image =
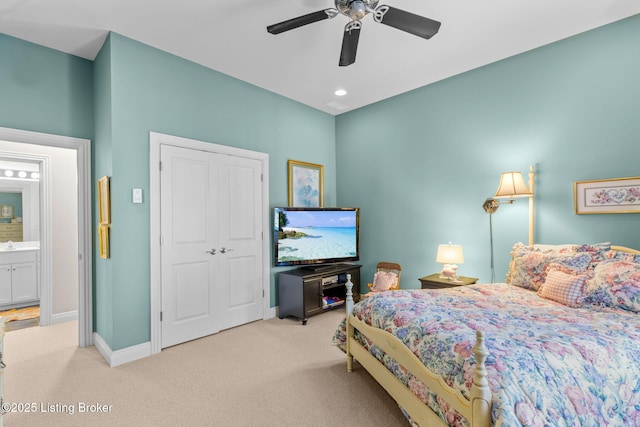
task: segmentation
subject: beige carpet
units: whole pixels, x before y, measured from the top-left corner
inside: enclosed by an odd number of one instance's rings
[[[34,402],[36,413],[9,413],[4,416],[4,427],[50,425],[83,426],[409,426],[397,405],[379,385],[359,366],[354,373],[346,373],[344,354],[330,344],[333,331],[343,316],[341,309],[310,318],[306,327],[293,319],[274,319],[256,322],[164,350],[158,355],[110,369],[95,348],[77,349],[77,322],[8,332],[5,337],[5,402]],[[100,413],[78,412],[97,404],[107,411]]]

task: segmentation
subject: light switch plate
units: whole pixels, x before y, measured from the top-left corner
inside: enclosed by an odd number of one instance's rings
[[[137,188],[133,188],[135,189],[132,189],[132,200],[134,204],[141,204],[143,201],[143,196],[142,189]]]

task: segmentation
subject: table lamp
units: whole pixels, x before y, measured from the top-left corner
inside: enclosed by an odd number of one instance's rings
[[[454,245],[449,242],[449,244],[445,244],[439,245],[436,258],[436,262],[444,264],[443,268],[440,274],[440,278],[449,280],[455,283],[462,283],[458,279],[457,272],[458,264],[464,263],[464,258],[462,246],[458,245]]]

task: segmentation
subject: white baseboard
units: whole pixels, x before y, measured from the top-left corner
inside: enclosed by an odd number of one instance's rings
[[[51,319],[51,325],[56,324],[63,323],[71,321],[78,320],[78,312],[79,311],[75,310],[74,311],[64,312],[65,313],[52,314]]]
[[[114,367],[150,356],[152,355],[151,350],[151,343],[149,342],[144,343],[119,350],[113,351],[100,335],[94,331],[93,336],[94,345],[103,357],[110,367]],[[276,307],[271,307],[266,314],[265,320],[276,317]]]
[[[140,359],[151,356],[151,343],[148,342],[115,351],[111,350],[109,346],[96,331],[93,335],[94,339],[94,345],[106,361],[110,367],[114,367]]]
[[[277,307],[270,307],[268,311],[264,314],[266,314],[266,316],[264,320],[267,320],[276,317],[277,311],[276,312]]]

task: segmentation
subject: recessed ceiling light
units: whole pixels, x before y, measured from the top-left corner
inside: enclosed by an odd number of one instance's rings
[[[334,92],[334,94],[337,96],[343,96],[347,94],[347,91],[343,89],[339,89]]]

